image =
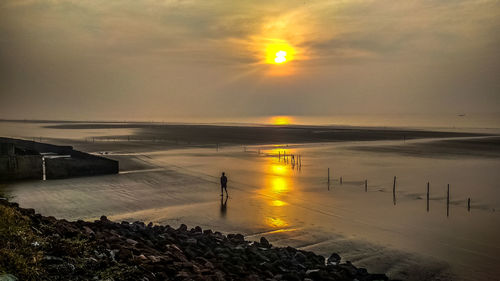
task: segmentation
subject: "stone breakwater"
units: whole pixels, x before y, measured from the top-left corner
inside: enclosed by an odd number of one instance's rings
[[[369,274],[365,268],[357,268],[349,262],[342,263],[340,256],[334,253],[327,259],[312,252],[300,250],[290,247],[274,247],[263,237],[257,242],[246,241],[242,234],[230,234],[226,235],[197,227],[190,229],[183,224],[177,229],[167,226],[148,224],[141,222],[125,222],[117,223],[110,221],[104,216],[93,222],[79,221],[71,222],[37,214],[33,209],[19,208],[18,204],[0,200],[0,207],[3,223],[0,238],[5,240],[0,250],[4,257],[0,259],[0,276],[8,276],[22,280],[199,280],[356,280],[389,280],[385,274]],[[5,223],[14,224],[12,229]],[[19,264],[25,268],[20,269]]]

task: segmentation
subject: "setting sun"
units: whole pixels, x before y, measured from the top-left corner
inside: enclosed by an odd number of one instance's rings
[[[286,54],[288,54],[284,51],[278,51],[276,54],[275,62],[278,63],[284,63],[286,60]]]
[[[295,52],[294,48],[286,42],[280,40],[276,40],[266,46],[266,63],[271,64],[283,64],[293,60]]]
[[[293,122],[292,118],[288,116],[274,116],[272,117],[271,118],[270,123],[274,125],[288,125],[292,122]]]

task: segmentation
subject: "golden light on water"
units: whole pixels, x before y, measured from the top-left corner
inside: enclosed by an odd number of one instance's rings
[[[271,188],[273,192],[278,194],[287,192],[288,190],[288,188],[286,180],[280,177],[276,177],[271,180]]]
[[[263,201],[263,211],[265,215],[262,218],[265,225],[277,231],[287,231],[290,226],[287,218],[291,209],[289,208],[291,196],[296,195],[297,190],[294,190],[293,185],[293,178],[294,170],[290,168],[290,166],[282,162],[277,158],[278,152],[283,154],[286,150],[287,154],[292,153],[292,151],[281,146],[276,148],[272,148],[269,152],[270,155],[277,156],[267,158],[262,167],[267,175],[262,182],[262,187],[259,191],[259,196]]]
[[[279,200],[273,200],[271,203],[272,206],[279,207],[287,205],[287,203],[283,201]]]
[[[274,174],[283,175],[286,173],[286,166],[280,165],[273,165],[272,164],[271,169]]]
[[[292,123],[293,122],[293,118],[289,116],[274,116],[270,118],[270,123],[274,125],[287,125]]]
[[[269,217],[267,219],[267,224],[272,227],[279,228],[284,227],[288,225],[285,221],[279,218]]]

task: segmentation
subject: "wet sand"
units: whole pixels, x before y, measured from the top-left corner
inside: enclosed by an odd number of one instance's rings
[[[391,153],[409,156],[420,157],[435,157],[440,158],[444,157],[453,158],[460,158],[464,157],[473,158],[477,157],[486,158],[500,158],[500,137],[479,137],[477,138],[441,139],[441,140],[394,145],[382,145],[376,146],[372,145],[368,146],[355,146],[350,149],[361,151],[383,153]]]
[[[495,280],[499,274],[497,266],[500,262],[496,254],[499,250],[496,240],[500,233],[500,218],[494,210],[500,207],[498,199],[498,159],[474,154],[459,159],[435,152],[433,158],[382,152],[358,150],[360,146],[376,148],[380,147],[419,146],[442,147],[441,140],[402,140],[400,130],[397,140],[355,141],[304,144],[288,142],[278,145],[225,145],[215,146],[213,136],[195,144],[187,137],[177,143],[161,133],[153,138],[129,141],[127,136],[145,136],[141,128],[112,138],[114,129],[102,133],[95,142],[85,138],[64,138],[63,132],[88,129],[57,129],[62,132],[53,141],[93,153],[105,153],[109,157],[120,161],[121,173],[117,175],[50,181],[25,182],[1,186],[2,191],[10,195],[24,207],[36,208],[43,214],[69,219],[82,219],[92,220],[105,213],[111,220],[139,220],[175,226],[182,224],[222,230],[226,233],[242,232],[248,239],[256,239],[264,235],[275,245],[296,247],[325,255],[338,251],[345,258],[374,272],[385,272],[393,278],[409,280]],[[230,199],[226,202],[220,201],[218,179],[222,170],[228,172]],[[304,155],[304,165],[299,169],[277,157],[278,151]],[[446,218],[444,186],[448,183],[452,185],[451,216]],[[431,181],[430,213],[425,211],[425,183]],[[392,201],[392,178],[398,175],[397,204]],[[461,144],[465,139],[453,139],[454,145],[468,151],[475,150]],[[472,211],[468,213],[464,203],[469,196],[473,198]],[[330,186],[326,181],[327,166],[332,170]],[[368,179],[368,192],[364,191],[364,179]],[[426,136],[438,137],[440,133],[430,132]],[[362,133],[358,129],[349,136]],[[343,175],[343,184],[338,180]]]

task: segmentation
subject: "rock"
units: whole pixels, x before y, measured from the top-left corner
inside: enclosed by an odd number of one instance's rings
[[[181,271],[175,276],[178,278],[189,278],[190,276],[191,275],[187,272],[185,271]]]
[[[87,226],[83,226],[83,228],[85,232],[85,234],[87,234],[89,236],[95,236],[95,235],[94,231]]]
[[[320,269],[311,269],[306,271],[306,275],[311,275],[312,274],[320,271]]]
[[[260,243],[263,247],[268,248],[272,247],[271,246],[271,245],[265,237],[261,237],[260,239]]]
[[[125,262],[129,260],[134,256],[132,256],[132,252],[130,250],[122,248],[122,249],[119,250],[116,256],[117,260]]]
[[[197,244],[197,240],[194,238],[188,238],[186,241],[186,243],[191,244]]]
[[[331,254],[326,263],[323,256],[290,247],[282,248],[273,247],[264,236],[258,242],[250,243],[245,241],[244,236],[240,234],[225,235],[211,230],[204,230],[198,226],[188,231],[186,224],[181,224],[177,230],[167,226],[145,224],[137,221],[131,224],[127,222],[115,223],[110,221],[104,216],[96,222],[71,222],[44,217],[31,210],[25,210],[26,217],[33,220],[31,227],[37,240],[30,240],[28,246],[35,251],[37,246],[44,251],[44,257],[39,263],[42,267],[40,280],[173,280],[307,280],[327,280],[345,281],[389,280],[385,274],[369,274],[366,269],[356,267],[349,262],[340,265],[341,257],[335,253]],[[2,274],[0,281],[12,281],[17,279],[6,279],[9,274]],[[27,276],[17,276],[23,280]],[[35,241],[43,241],[39,245]],[[104,271],[107,278],[102,277]]]
[[[296,252],[294,256],[294,259],[300,263],[302,263],[306,261],[306,256],[300,252]]]
[[[185,224],[181,224],[177,230],[178,231],[182,232],[186,232],[187,230],[187,226]]]
[[[133,245],[131,246],[135,246],[138,242],[132,239],[126,239],[126,241],[127,243]]]
[[[152,261],[150,262],[157,263],[161,261],[161,260],[160,258],[152,255],[148,256],[148,258]]]
[[[332,253],[328,259],[328,260],[329,263],[333,263],[337,264],[341,261],[341,257],[336,253]]]

